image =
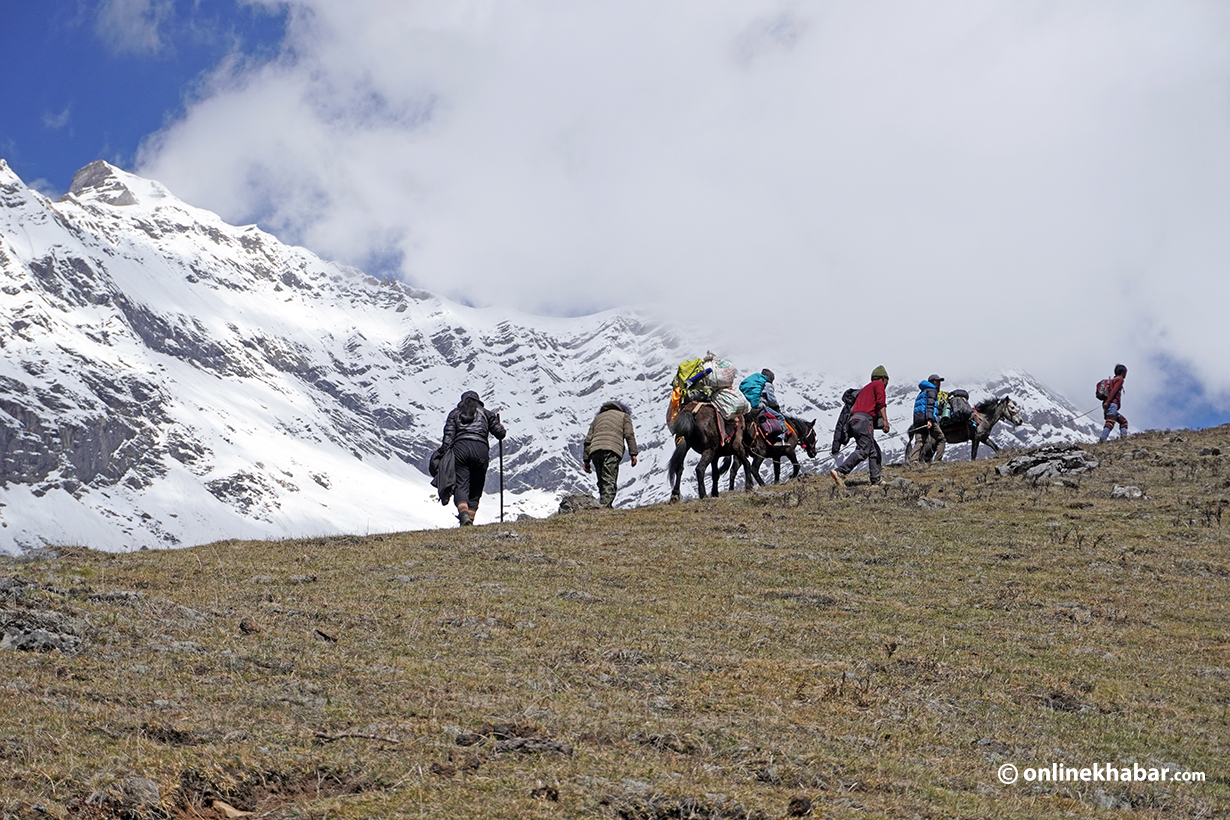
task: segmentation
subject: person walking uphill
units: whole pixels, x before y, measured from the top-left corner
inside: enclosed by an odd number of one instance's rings
[[[839,486],[844,486],[846,476],[865,459],[868,460],[871,485],[879,484],[881,480],[882,462],[882,453],[874,437],[875,418],[882,420],[882,429],[886,434],[892,431],[888,420],[885,388],[890,378],[884,366],[877,366],[872,372],[870,382],[860,390],[851,409],[848,431],[856,442],[856,449],[842,464],[830,471],[830,475]]]
[[[915,402],[913,414],[913,424],[910,430],[911,441],[906,452],[905,462],[907,466],[920,462],[920,454],[925,462],[941,461],[946,441],[939,424],[939,410],[937,398],[942,378],[936,374],[932,374],[918,385],[920,390]],[[928,439],[932,442],[931,448],[927,448]]]
[[[582,462],[586,473],[591,473],[591,463],[596,467],[601,507],[613,508],[617,487],[619,465],[624,453],[624,444],[626,440],[631,458],[631,465],[636,467],[638,452],[630,412],[626,406],[617,401],[609,401],[603,404],[590,426],[584,441]]]
[[[1120,426],[1119,438],[1125,438],[1128,434],[1128,420],[1119,412],[1122,405],[1123,384],[1127,374],[1127,367],[1121,364],[1117,364],[1114,369],[1114,377],[1106,382],[1104,397],[1098,396],[1102,399],[1104,414],[1104,426],[1100,436],[1100,442],[1106,442],[1116,423]]]
[[[490,454],[489,434],[502,441],[505,437],[506,431],[497,413],[487,410],[476,391],[467,391],[462,394],[459,404],[447,416],[444,429],[442,450],[451,450],[454,458],[455,481],[453,494],[461,527],[472,525],[484,489]]]

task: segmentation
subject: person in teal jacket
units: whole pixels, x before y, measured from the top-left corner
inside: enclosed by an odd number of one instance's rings
[[[775,374],[770,369],[766,368],[759,372],[746,377],[739,385],[740,390],[748,400],[757,419],[770,441],[775,442],[785,434],[785,418],[776,399],[774,385]]]

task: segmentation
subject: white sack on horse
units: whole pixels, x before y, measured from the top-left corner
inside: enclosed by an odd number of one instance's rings
[[[703,380],[705,386],[713,390],[732,387],[737,379],[737,370],[729,360],[718,359],[710,352],[706,357],[704,363],[705,367],[709,368],[710,372]]]
[[[723,418],[728,420],[745,415],[751,411],[750,403],[740,390],[728,386],[713,392],[712,401]]]

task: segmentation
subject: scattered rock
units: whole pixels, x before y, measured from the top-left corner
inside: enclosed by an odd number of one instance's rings
[[[51,610],[19,612],[0,610],[0,650],[7,649],[42,652],[58,650],[65,654],[74,654],[84,644],[85,624],[76,619]]]
[[[728,800],[724,795],[708,794],[704,798],[684,797],[671,797],[653,794],[646,796],[629,796],[622,800],[615,798],[611,800],[616,816],[624,820],[662,820],[666,818],[703,818],[707,820],[769,820],[769,816],[765,813]]]
[[[150,650],[158,652],[202,654],[204,650],[199,643],[191,641],[173,641],[168,644],[162,645],[151,645]]]
[[[1217,456],[1221,455],[1221,450],[1217,447],[1205,447],[1200,450],[1198,454],[1201,456]]]
[[[107,592],[97,592],[88,594],[87,599],[94,602],[109,603],[120,603],[127,604],[136,603],[140,601],[142,597],[139,592],[131,591],[109,591]]]
[[[161,801],[160,787],[156,782],[148,778],[137,776],[131,776],[124,779],[121,785],[121,807],[132,813],[144,813],[158,806]]]
[[[429,766],[429,771],[433,774],[447,779],[451,778],[455,775],[457,770],[454,765],[447,763],[442,764],[436,761]]]
[[[211,802],[211,808],[226,818],[241,818],[254,816],[253,812],[244,811],[240,810],[221,800],[216,799]]]
[[[16,576],[0,578],[0,601],[17,600],[24,598],[28,593],[28,589],[31,585]]]
[[[588,495],[580,494],[566,495],[560,502],[559,514],[565,514],[574,513],[582,511],[599,509],[600,507],[598,500]]]
[[[30,563],[44,561],[54,561],[59,559],[59,554],[54,549],[48,548],[38,548],[29,550],[13,559],[15,563]]]
[[[973,742],[973,745],[979,747],[983,757],[988,760],[994,762],[998,762],[1004,759],[1011,751],[1007,745],[990,737],[983,737]]]
[[[241,632],[245,634],[256,634],[262,632],[261,628],[253,618],[246,616],[240,620],[238,627]]]
[[[40,629],[24,632],[8,628],[0,639],[0,650],[11,649],[26,651],[45,652],[53,650],[58,650],[65,654],[72,654],[79,648],[81,643],[80,639],[73,636],[50,632]]]
[[[559,792],[557,788],[553,786],[542,786],[531,790],[530,795],[532,799],[548,800],[552,802],[559,802]]]
[[[1133,486],[1123,486],[1115,485],[1111,492],[1111,498],[1122,499],[1136,499],[1143,498],[1145,494],[1140,488]]]
[[[1119,796],[1109,794],[1101,789],[1095,789],[1090,797],[1090,802],[1102,809],[1130,809],[1134,807],[1131,802]]]
[[[484,743],[491,739],[497,741],[496,751],[516,750],[508,748],[501,749],[499,743],[510,740],[521,739],[544,740],[538,736],[541,731],[540,727],[531,724],[515,723],[502,723],[494,724],[486,723],[475,732],[460,732],[455,738],[455,744],[462,746],[471,746]],[[567,753],[571,754],[570,747]]]
[[[1023,475],[1028,478],[1044,479],[1085,473],[1096,468],[1099,463],[1077,445],[1052,445],[1016,457],[995,469],[1000,476]]]
[[[1043,705],[1052,710],[1077,713],[1090,711],[1092,707],[1083,703],[1073,694],[1059,690],[1055,690],[1042,697]]]
[[[582,603],[591,603],[597,601],[597,597],[587,592],[574,590],[557,591],[557,597],[564,600],[572,601]]]
[[[946,508],[947,504],[943,500],[926,497],[919,499],[918,504],[920,508],[933,510]]]
[[[498,753],[518,752],[525,754],[533,754],[551,752],[567,756],[571,756],[573,752],[572,747],[565,743],[546,738],[532,737],[519,737],[499,741],[495,744],[494,751]]]

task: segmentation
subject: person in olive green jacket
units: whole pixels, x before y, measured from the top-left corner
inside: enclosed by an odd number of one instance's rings
[[[636,466],[638,452],[630,412],[626,406],[617,401],[608,401],[602,405],[599,412],[591,424],[584,441],[583,466],[587,473],[591,472],[591,464],[596,465],[601,507],[613,507],[617,486],[619,465],[624,453],[624,441],[628,446],[632,466]]]

